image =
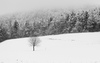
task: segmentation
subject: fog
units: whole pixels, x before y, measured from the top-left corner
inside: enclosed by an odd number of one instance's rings
[[[46,9],[50,8],[48,9],[55,8],[65,8],[65,7],[69,8],[74,7],[72,8],[79,7],[86,5],[95,5],[99,4],[99,0],[91,0],[93,1],[89,0],[0,0],[0,15],[9,13],[18,12],[23,11],[21,12],[25,11],[37,9],[44,9],[48,8]]]

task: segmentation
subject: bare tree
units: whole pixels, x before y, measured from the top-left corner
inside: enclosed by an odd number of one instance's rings
[[[31,37],[30,41],[29,41],[31,46],[33,46],[33,51],[35,51],[35,46],[39,46],[40,40],[38,37]]]

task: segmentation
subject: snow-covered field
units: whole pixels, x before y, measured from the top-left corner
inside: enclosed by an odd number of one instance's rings
[[[36,45],[35,50],[34,52],[31,45],[30,47],[30,41],[29,43],[30,38],[29,37],[27,38],[23,38],[17,39],[7,40],[1,43],[0,44],[0,63],[100,63],[100,40],[99,35],[100,37],[100,32],[96,32],[98,33],[86,33],[66,34],[56,35],[42,36],[37,38],[41,40],[40,41],[39,46],[37,46]]]

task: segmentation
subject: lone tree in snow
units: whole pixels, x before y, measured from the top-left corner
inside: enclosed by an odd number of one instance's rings
[[[35,46],[39,46],[40,40],[39,38],[35,37],[31,37],[30,41],[29,41],[31,46],[33,46],[33,51],[35,51]]]

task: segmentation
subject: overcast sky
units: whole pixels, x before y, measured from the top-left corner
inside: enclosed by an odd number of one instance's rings
[[[79,6],[90,4],[88,5],[93,4],[93,5],[96,4],[100,4],[100,1],[98,0],[0,0],[0,14],[3,14],[10,13],[18,11],[23,11],[35,9],[49,8],[63,7],[71,7],[69,6],[73,7],[75,6],[78,7],[76,6],[81,7]]]

